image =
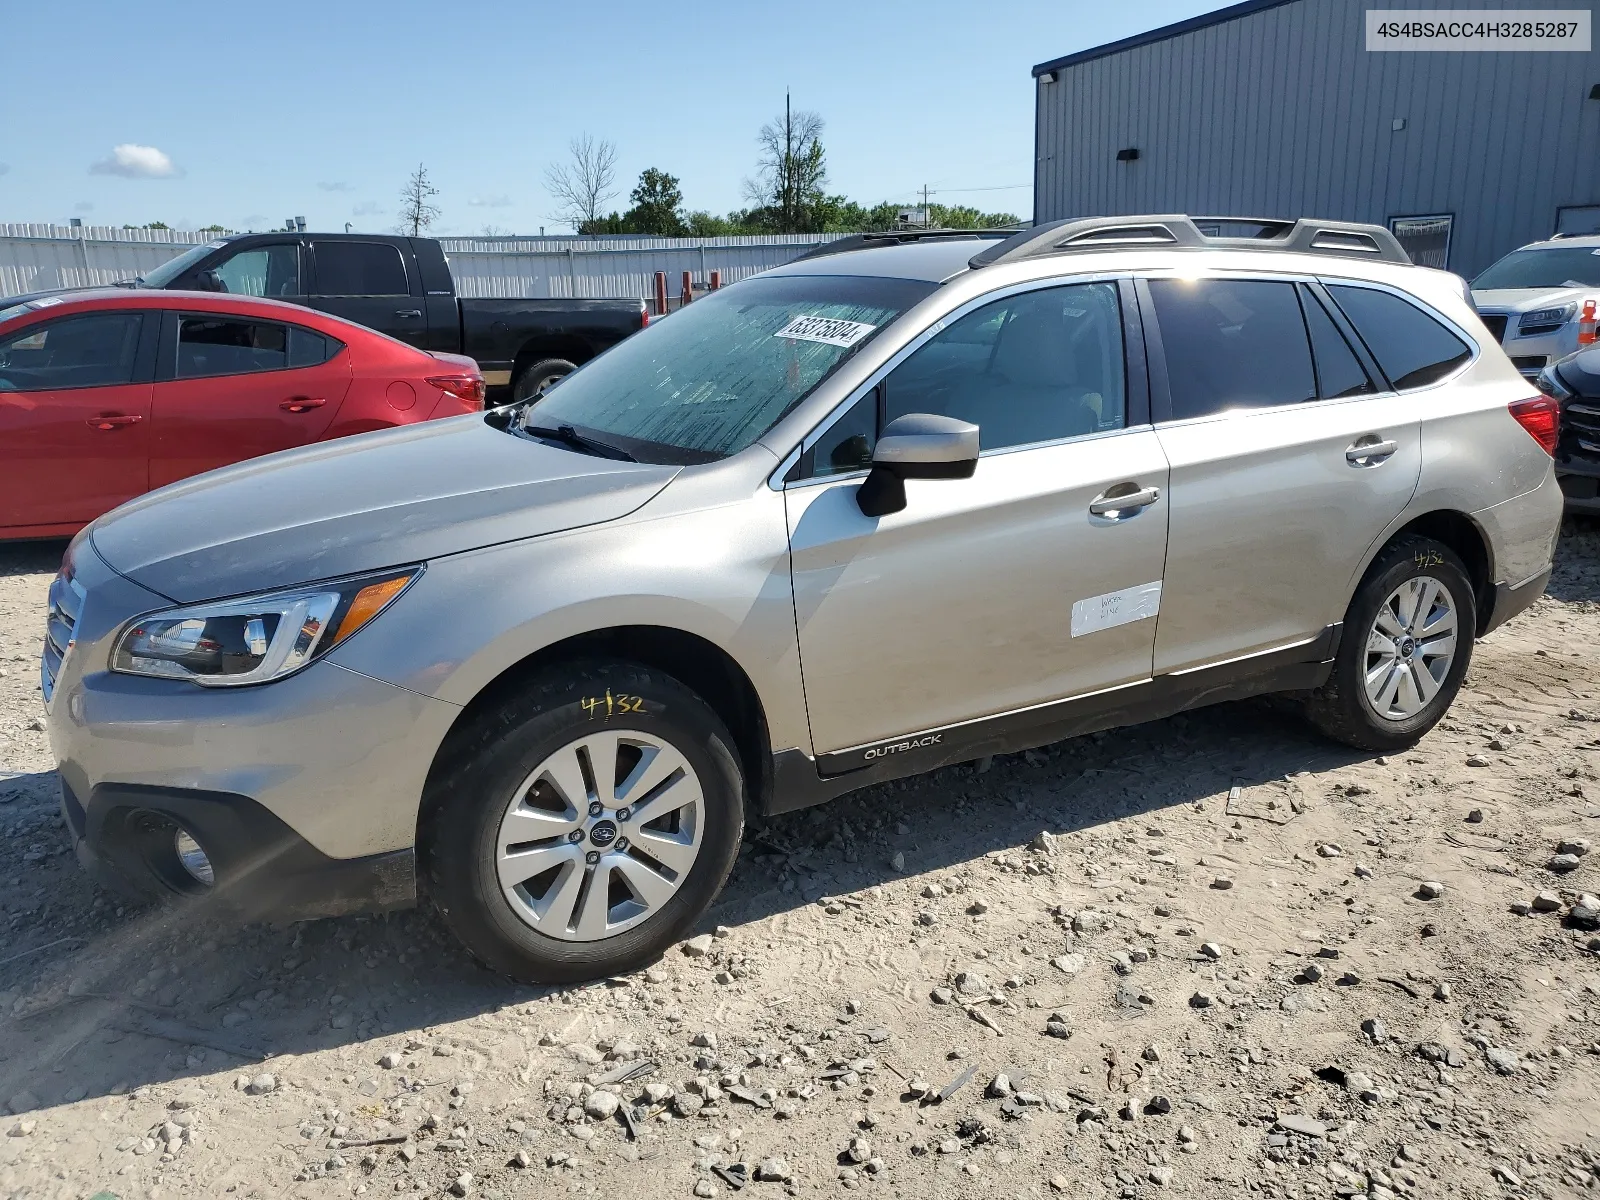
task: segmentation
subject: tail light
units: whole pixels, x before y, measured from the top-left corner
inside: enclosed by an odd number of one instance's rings
[[[650,320],[650,316],[648,306],[641,302],[640,311],[640,329],[648,327]]]
[[[485,404],[486,396],[486,383],[480,375],[461,374],[431,377],[426,379],[426,383],[439,389],[470,407],[482,410]]]
[[[1547,453],[1554,457],[1558,441],[1560,408],[1559,402],[1551,396],[1541,394],[1537,396],[1511,403],[1508,408],[1512,416]]]

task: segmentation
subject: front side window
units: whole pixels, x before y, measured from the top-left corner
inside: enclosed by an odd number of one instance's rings
[[[1118,291],[1115,283],[1097,282],[1026,291],[985,305],[951,323],[895,368],[885,380],[884,413],[886,422],[906,413],[932,413],[954,417],[978,425],[983,450],[1056,440],[1123,427],[1125,420],[1124,352]]]
[[[1306,327],[1292,282],[1220,279],[1181,280],[1160,278],[1149,282],[1166,362],[1173,420],[1200,417],[1235,409],[1274,407],[1315,399],[1317,391]]]
[[[815,444],[803,455],[796,478],[821,478],[868,469],[877,437],[880,387],[874,387],[821,434]]]
[[[155,268],[137,279],[143,286],[158,289],[165,288],[199,262],[209,256],[214,251],[226,245],[227,241],[217,240],[201,246],[196,246]]]
[[[1411,303],[1391,293],[1364,287],[1328,285],[1328,289],[1397,391],[1425,386],[1444,378],[1471,358],[1471,348],[1441,323]]]
[[[178,378],[192,378],[282,370],[288,366],[287,326],[276,323],[214,317],[185,316],[180,319],[176,372]]]
[[[398,248],[386,243],[333,241],[315,241],[312,245],[315,262],[318,294],[325,296],[400,296],[409,294],[409,285],[403,259]]]
[[[76,316],[34,325],[0,339],[0,391],[29,392],[123,385],[133,381],[138,343],[143,319],[141,314],[122,312]]]
[[[291,243],[281,243],[242,251],[232,256],[212,270],[227,293],[263,297],[285,297],[301,295],[298,245]]]
[[[744,450],[909,307],[932,292],[936,285],[922,281],[854,276],[776,276],[755,278],[716,292],[633,335],[574,372],[522,414],[517,428],[572,426],[579,433],[615,444],[644,461],[687,463],[711,461]]]

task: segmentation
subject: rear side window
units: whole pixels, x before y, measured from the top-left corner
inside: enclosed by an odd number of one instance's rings
[[[1306,328],[1292,282],[1206,279],[1149,281],[1167,366],[1173,420],[1195,418],[1229,410],[1280,406],[1314,399],[1317,389]]]
[[[281,370],[288,366],[288,327],[282,324],[225,318],[184,316],[180,322],[176,374],[179,379]]]
[[[1319,398],[1335,399],[1375,393],[1376,389],[1348,342],[1319,300],[1309,289],[1302,286],[1299,290],[1315,356]]]
[[[287,365],[291,368],[301,368],[319,365],[327,361],[343,347],[342,343],[318,333],[296,326],[288,326]]]
[[[1363,287],[1329,285],[1327,289],[1352,323],[1396,391],[1421,387],[1441,380],[1470,358],[1471,348],[1445,326],[1413,304],[1390,293]]]
[[[410,291],[403,258],[395,246],[383,243],[331,241],[315,241],[313,245],[318,293],[325,296],[391,296],[408,295]]]
[[[0,392],[27,392],[123,385],[133,381],[142,314],[125,312],[85,315],[35,325],[0,340]]]

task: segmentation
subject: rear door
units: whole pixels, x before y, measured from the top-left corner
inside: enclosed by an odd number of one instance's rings
[[[422,283],[409,249],[390,242],[314,237],[309,242],[314,287],[311,306],[377,330],[421,348],[428,346],[428,323]]]
[[[1366,350],[1319,286],[1283,279],[1232,277],[1150,280],[1140,283],[1152,348],[1152,387],[1159,439],[1171,465],[1169,553],[1155,648],[1157,674],[1194,668],[1312,641],[1345,615],[1351,579],[1375,538],[1410,501],[1420,474],[1419,421],[1382,380]]]
[[[1115,280],[1026,288],[943,320],[874,385],[811,440],[786,494],[800,653],[814,746],[828,770],[865,766],[868,744],[1149,678],[1166,543],[1166,461],[1147,421],[1142,343],[1136,334],[1124,341],[1122,292]],[[910,411],[950,415],[979,425],[982,452],[972,479],[907,482],[907,508],[879,519],[863,516],[855,498],[880,424]],[[1143,502],[1107,507],[1106,496],[1142,492]]]
[[[144,336],[145,323],[156,324],[157,315],[120,309],[39,321],[0,337],[0,535],[51,526],[81,526],[147,489],[154,338]]]
[[[151,420],[150,487],[158,487],[220,466],[321,440],[351,384],[351,356],[343,344],[309,328],[239,316],[172,311],[166,314]]]

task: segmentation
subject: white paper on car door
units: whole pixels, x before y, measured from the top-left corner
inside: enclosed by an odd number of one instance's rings
[[[1080,600],[1072,605],[1070,635],[1075,638],[1090,633],[1156,616],[1159,610],[1162,582],[1157,581]]]

